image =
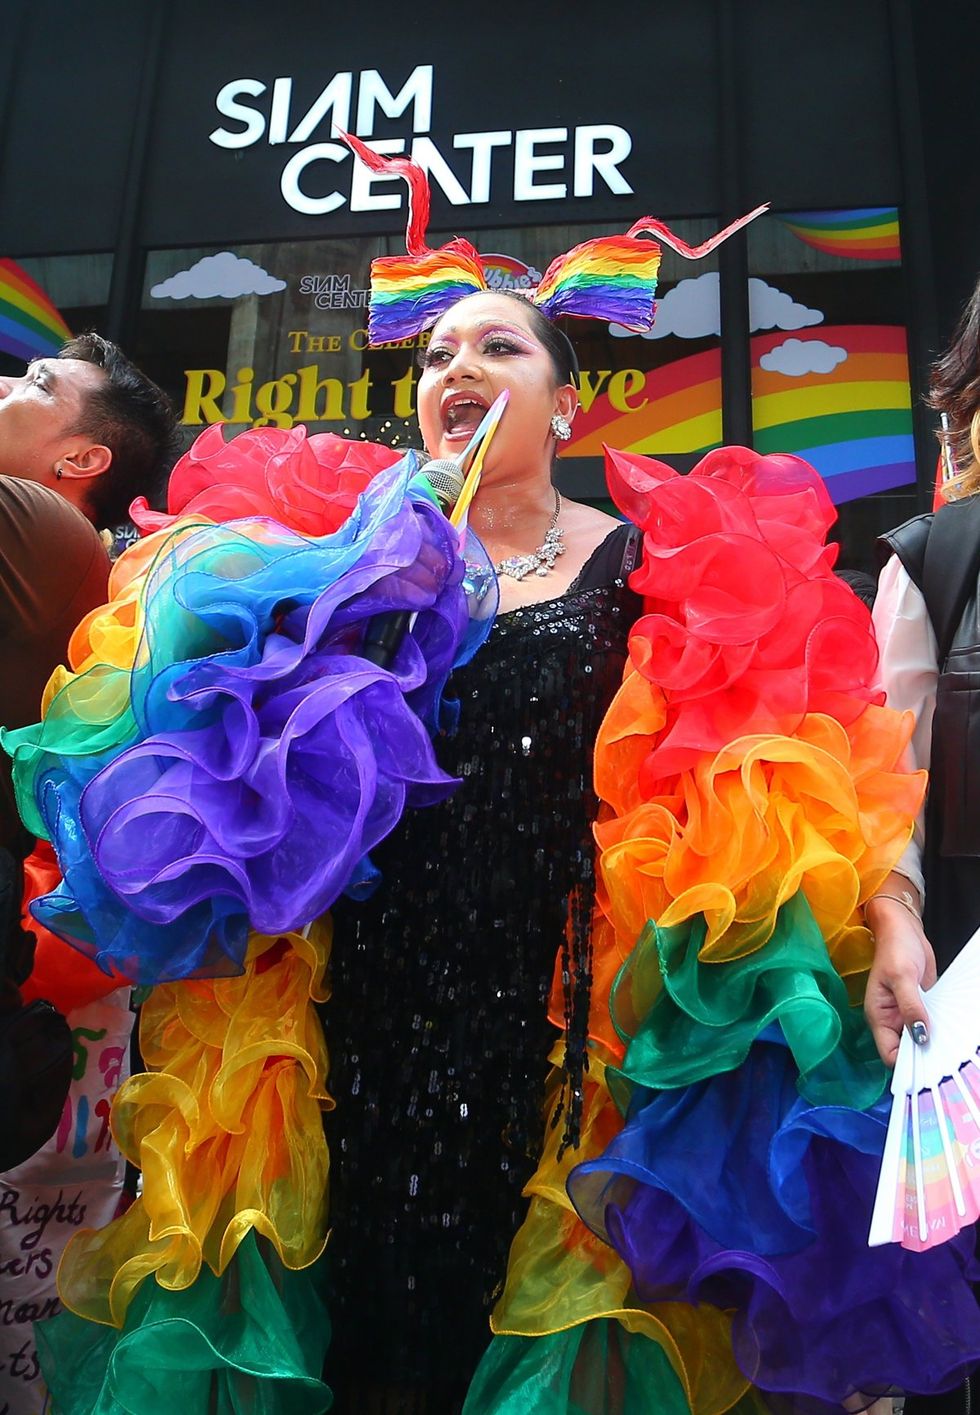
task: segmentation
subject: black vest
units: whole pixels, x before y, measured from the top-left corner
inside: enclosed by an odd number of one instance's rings
[[[980,925],[980,582],[980,495],[944,506],[937,514],[916,517],[881,539],[886,548],[898,555],[914,583],[923,593],[937,639],[939,672],[932,734],[930,780],[925,819],[925,847],[923,863],[926,893],[923,919],[941,972]]]

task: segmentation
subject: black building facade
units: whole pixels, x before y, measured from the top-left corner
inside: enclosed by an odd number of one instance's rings
[[[665,248],[654,337],[579,321],[572,330],[583,369],[582,410],[561,467],[565,490],[601,500],[603,441],[688,467],[722,441],[803,455],[824,473],[839,508],[844,562],[868,565],[874,534],[930,502],[937,457],[932,416],[920,404],[930,358],[944,341],[979,269],[980,193],[973,175],[978,128],[969,91],[980,24],[976,5],[899,0],[698,0],[615,9],[502,4],[484,13],[378,3],[368,7],[240,0],[235,5],[54,0],[46,6],[4,0],[6,42],[0,53],[0,254],[14,273],[0,288],[0,361],[12,369],[23,352],[16,336],[37,322],[16,272],[41,289],[73,329],[94,327],[119,339],[176,399],[189,439],[208,424],[307,426],[409,445],[414,441],[414,349],[364,347],[369,260],[401,245],[406,199],[402,183],[368,178],[335,139],[334,126],[346,127],[387,152],[410,152],[431,171],[433,245],[457,233],[471,237],[500,285],[527,285],[568,245],[654,214],[693,243],[763,200],[773,210],[707,260],[691,265]]]

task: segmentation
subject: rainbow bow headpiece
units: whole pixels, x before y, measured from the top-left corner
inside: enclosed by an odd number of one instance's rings
[[[407,338],[430,326],[460,298],[489,288],[478,251],[462,237],[434,250],[425,243],[431,205],[427,173],[410,158],[381,156],[351,134],[338,132],[357,157],[374,173],[403,177],[410,187],[405,256],[383,256],[372,261],[368,343],[373,346]],[[565,315],[612,321],[636,332],[649,332],[654,322],[656,285],[662,250],[654,236],[688,259],[702,258],[768,208],[766,203],[735,221],[707,241],[692,247],[673,234],[665,224],[651,217],[642,217],[623,235],[597,238],[581,243],[551,262],[536,290],[526,294],[550,320]]]

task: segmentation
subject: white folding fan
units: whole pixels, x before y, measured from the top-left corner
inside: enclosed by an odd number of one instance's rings
[[[923,995],[929,1018],[929,1040],[916,1046],[907,1028],[903,1031],[891,1085],[893,1099],[868,1242],[870,1247],[894,1241],[917,1252],[941,1244],[980,1217],[980,933],[979,929],[936,984]]]

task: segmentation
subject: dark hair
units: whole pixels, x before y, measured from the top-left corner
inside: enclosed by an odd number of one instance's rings
[[[484,293],[502,296],[517,302],[527,314],[534,335],[551,359],[557,385],[572,383],[577,389],[580,379],[580,372],[578,360],[571,342],[566,334],[546,317],[539,308],[518,291],[505,289],[495,289],[477,293]]]
[[[976,490],[980,480],[977,445],[980,410],[980,279],[959,319],[950,345],[932,367],[928,400],[929,407],[945,414],[948,422],[948,442],[958,470],[954,494],[965,494]]]
[[[528,314],[533,332],[538,341],[550,356],[558,384],[571,383],[579,387],[580,371],[577,357],[569,337],[528,299],[517,291],[500,289],[487,292],[517,301]]]
[[[835,572],[838,579],[846,583],[869,610],[873,608],[877,590],[877,583],[871,575],[864,571],[851,569],[839,569]]]
[[[75,431],[86,434],[111,450],[113,460],[104,474],[92,479],[85,508],[90,520],[98,527],[111,527],[126,521],[130,504],[137,495],[145,495],[150,502],[162,488],[174,462],[178,447],[177,421],[173,409],[165,394],[122,353],[118,346],[94,333],[84,333],[65,343],[57,357],[78,360],[100,367],[105,376],[98,387],[84,394],[82,419]]]

